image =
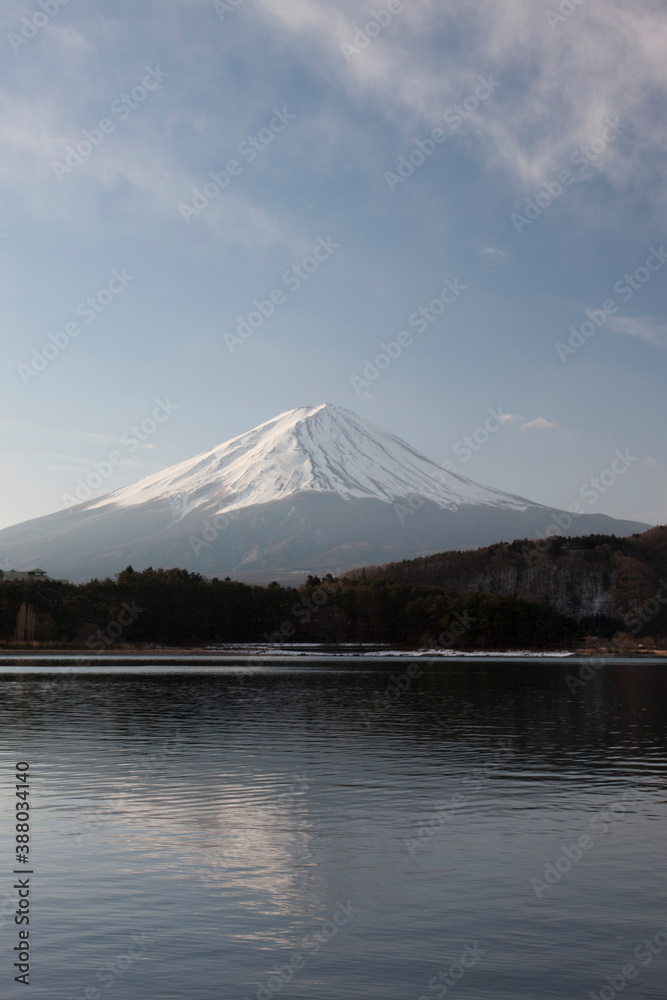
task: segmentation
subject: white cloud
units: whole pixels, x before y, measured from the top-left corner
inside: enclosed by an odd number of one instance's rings
[[[549,27],[543,6],[531,0],[479,0],[473,5],[457,0],[445,5],[433,0],[407,1],[375,39],[348,60],[342,51],[372,14],[353,0],[255,0],[233,15],[245,50],[269,34],[272,48],[323,77],[333,95],[387,119],[407,143],[442,125],[443,111],[473,92],[480,74],[495,77],[502,85],[457,134],[491,171],[502,170],[521,195],[569,164],[570,153],[599,135],[606,117],[621,118],[631,125],[592,166],[614,185],[655,201],[665,189],[656,182],[667,147],[667,133],[655,125],[667,90],[667,10],[661,0],[610,0],[603,4],[586,3],[554,31]],[[65,221],[77,229],[96,225],[108,199],[139,226],[156,218],[178,221],[177,207],[206,176],[206,169],[220,169],[225,160],[209,164],[201,177],[193,168],[190,148],[180,140],[189,122],[192,147],[208,141],[223,118],[217,109],[188,86],[196,63],[197,77],[215,79],[223,56],[235,44],[205,0],[166,0],[154,6],[168,77],[161,93],[142,104],[75,173],[58,183],[49,167],[69,142],[80,140],[82,127],[93,127],[116,96],[137,81],[126,57],[113,63],[100,56],[121,46],[144,26],[140,15],[106,18],[93,8],[70,6],[4,70],[4,96],[0,98],[0,131],[3,143],[0,180],[5,191],[40,221]],[[290,165],[331,172],[341,160],[377,176],[378,143],[372,130],[355,122],[347,107],[330,101],[305,114],[290,134]],[[240,194],[241,184],[196,220],[223,241],[261,247],[298,238],[299,223],[278,207],[267,208],[261,192]],[[245,91],[238,100],[240,121],[272,90],[260,80],[257,97]],[[510,262],[503,251],[490,246],[481,252],[490,270]],[[211,29],[194,43],[188,32],[196,15]],[[137,52],[136,77],[140,76],[145,58]]]
[[[540,431],[552,429],[560,429],[558,425],[549,421],[542,417],[538,417],[520,426],[518,429],[522,431],[527,430],[533,430]]]
[[[98,217],[102,207],[100,199],[121,197],[127,218],[138,220],[158,216],[179,221],[178,204],[192,199],[193,188],[209,179],[191,173],[165,150],[154,122],[146,116],[140,120],[141,108],[134,112],[135,121],[122,122],[78,167],[58,180],[51,165],[55,161],[64,163],[66,146],[83,139],[81,121],[91,129],[97,125],[82,116],[76,126],[72,124],[72,115],[65,113],[57,97],[37,103],[27,99],[17,102],[6,94],[0,108],[0,133],[3,137],[3,155],[0,172],[4,186],[14,189],[28,211],[42,220],[66,221],[75,228],[87,227]],[[262,248],[284,240],[284,226],[264,208],[231,191],[209,206],[193,224],[199,223],[230,242]],[[211,170],[219,165],[212,161]]]
[[[644,318],[622,317],[609,317],[608,324],[613,332],[637,337],[649,344],[662,348],[667,347],[667,323],[663,323],[651,318]]]
[[[486,247],[481,252],[487,270],[491,272],[497,272],[505,269],[511,263],[512,259],[510,254],[497,248],[491,247]]]
[[[475,5],[423,3],[405,8],[370,44],[347,62],[340,44],[350,43],[367,16],[354,0],[258,0],[294,39],[297,56],[328,78],[334,78],[359,104],[375,106],[409,136],[419,127],[439,126],[444,109],[472,92],[479,74],[493,74],[501,83],[500,89],[470,122],[488,168],[501,168],[524,189],[568,166],[571,153],[598,137],[607,117],[627,121],[631,126],[593,165],[615,185],[646,192],[647,182],[656,172],[657,154],[667,152],[667,133],[656,125],[656,110],[664,100],[667,87],[667,8],[658,0],[634,0],[631,9],[621,0],[585,5],[555,31],[547,23],[544,7],[531,0],[479,0]]]
[[[191,109],[190,96],[179,83],[183,61],[190,56],[177,48],[168,49],[164,61],[151,61],[167,74],[160,87],[149,94],[124,120],[110,110],[115,99],[139,85],[147,73],[144,54],[115,63],[104,62],[100,54],[119,42],[123,30],[118,20],[105,20],[97,11],[78,12],[83,24],[77,27],[54,22],[45,32],[41,42],[29,43],[12,69],[5,65],[3,86],[0,90],[0,134],[4,151],[0,164],[0,183],[12,212],[24,211],[42,223],[65,222],[74,231],[94,227],[107,212],[126,228],[130,225],[140,228],[157,218],[181,224],[177,205],[190,197],[194,187],[207,182],[206,168],[201,176],[185,160],[184,152],[172,139],[172,131],[185,119],[195,134],[207,131],[206,113]],[[196,221],[222,241],[260,249],[295,238],[287,215],[267,209],[256,199],[230,189]],[[105,116],[113,121],[114,129],[72,172],[57,177],[52,164],[65,162],[66,149],[84,139],[83,129],[94,130]],[[217,170],[225,164],[214,160],[207,169]]]
[[[115,442],[118,438],[105,434],[95,432],[47,427],[26,421],[5,418],[0,420],[0,431],[4,434],[20,434],[43,437],[51,437],[76,442]]]

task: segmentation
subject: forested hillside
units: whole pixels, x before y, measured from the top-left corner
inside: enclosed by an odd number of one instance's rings
[[[483,592],[528,600],[574,618],[590,633],[607,636],[623,631],[635,636],[662,638],[667,634],[667,526],[662,526],[626,538],[598,535],[570,538],[554,536],[546,540],[521,540],[468,551],[453,551],[412,560],[371,567],[347,575],[353,577],[442,587],[450,590]]]
[[[152,643],[185,646],[224,642],[378,642],[410,647],[425,646],[492,649],[569,647],[580,642],[581,630],[572,620],[528,602],[479,593],[452,593],[419,584],[363,580],[351,581],[312,577],[299,589],[271,584],[267,587],[252,586],[228,580],[211,579],[181,569],[133,571],[130,566],[115,578],[78,585],[50,581],[0,582],[0,640],[4,643],[52,642],[73,644],[86,648],[102,650],[118,644]]]

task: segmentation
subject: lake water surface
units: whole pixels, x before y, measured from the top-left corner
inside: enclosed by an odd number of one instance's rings
[[[653,662],[610,662],[573,688],[580,666],[570,661],[405,661],[372,663],[338,661],[334,664],[239,665],[127,670],[0,667],[0,996],[98,1000],[293,1000],[412,1000],[441,997],[511,1000],[554,998],[667,998],[667,884],[664,877],[667,809],[667,666]],[[31,868],[14,862],[15,764],[30,766]],[[14,981],[18,939],[16,868],[30,870],[30,991]]]

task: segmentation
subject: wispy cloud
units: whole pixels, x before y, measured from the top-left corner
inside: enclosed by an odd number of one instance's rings
[[[510,265],[512,258],[510,254],[500,249],[493,247],[487,247],[480,252],[487,270],[491,272],[495,272],[503,270]]]
[[[529,430],[541,431],[553,429],[560,429],[557,424],[549,421],[545,418],[541,417],[536,418],[523,424],[518,429],[522,431]]]
[[[50,427],[46,427],[26,421],[11,419],[0,419],[0,432],[7,434],[39,435],[41,437],[47,437],[76,442],[105,443],[114,443],[118,438],[101,433],[70,429],[61,429]]]
[[[526,188],[566,166],[573,151],[594,141],[608,117],[626,120],[632,128],[592,165],[615,185],[643,197],[667,147],[667,133],[655,127],[655,111],[667,92],[667,9],[656,0],[635,0],[631,9],[619,0],[585,5],[557,31],[550,30],[543,8],[532,0],[480,0],[472,6],[407,0],[382,32],[348,61],[341,47],[351,42],[371,15],[351,0],[257,0],[236,22],[250,50],[270,35],[273,47],[287,48],[291,57],[366,112],[380,113],[406,140],[442,123],[443,111],[472,92],[480,74],[491,74],[503,84],[482,113],[469,119],[459,133],[489,172],[501,171],[516,185]],[[137,27],[131,17],[106,18],[98,10],[69,8],[17,57],[0,102],[0,130],[4,139],[0,181],[39,220],[58,219],[80,227],[93,225],[110,202],[117,201],[140,226],[147,218],[175,219],[178,205],[202,179],[193,164],[188,143],[171,141],[183,130],[206,138],[220,124],[218,108],[193,108],[190,90],[182,84],[195,63],[203,77],[217,74],[221,48],[229,44],[211,4],[198,2],[166,5],[161,32],[177,41],[192,17],[210,18],[210,32],[193,47],[169,48],[168,79],[70,176],[57,183],[50,166],[68,144],[82,139],[82,129],[94,127],[117,95],[132,87],[144,71],[145,53],[109,72],[98,73],[99,51],[123,44]],[[202,216],[201,225],[227,242],[263,247],[294,237],[295,222],[275,201],[268,205],[260,191],[230,191]],[[352,165],[376,173],[373,157],[343,107],[331,103],[313,110],[290,135],[290,157],[297,163],[339,160],[330,142],[353,156]],[[503,251],[491,246],[482,252],[490,267],[508,261]],[[317,123],[325,115],[329,140]]]
[[[206,114],[193,112],[189,92],[182,87],[183,64],[190,58],[189,52],[172,48],[160,68],[166,78],[122,118],[111,109],[118,98],[141,84],[148,68],[145,52],[100,69],[100,51],[121,43],[129,27],[126,19],[106,19],[99,11],[76,11],[73,5],[69,23],[56,22],[44,30],[44,37],[23,49],[9,73],[6,64],[0,104],[0,132],[3,142],[0,181],[13,209],[19,208],[42,223],[65,222],[75,231],[95,227],[102,218],[121,214],[126,227],[131,221],[138,230],[157,219],[179,225],[178,203],[191,196],[194,187],[209,180],[193,167],[187,144],[173,142],[171,132],[178,127],[201,132]],[[201,218],[200,227],[227,243],[262,249],[290,240],[295,227],[279,211],[261,204],[261,198],[231,190]],[[66,163],[67,148],[86,140],[84,130],[94,131],[105,116],[115,127],[70,173],[54,170],[54,163]],[[214,52],[203,51],[199,60],[213,68]],[[212,160],[207,169],[219,169],[223,164]],[[71,17],[77,17],[81,23],[74,28]]]
[[[607,117],[625,119],[631,126],[633,142],[619,142],[593,166],[615,185],[634,188],[638,195],[655,169],[657,151],[667,152],[667,134],[655,129],[655,102],[664,101],[667,84],[667,9],[656,0],[635,0],[631,9],[619,0],[585,6],[558,31],[551,31],[543,7],[530,0],[481,0],[467,7],[460,3],[443,6],[431,0],[406,7],[383,32],[347,64],[340,47],[351,40],[366,19],[354,0],[291,0],[257,0],[296,39],[298,55],[328,78],[334,77],[360,105],[373,106],[409,134],[418,122],[434,126],[449,103],[466,95],[478,73],[494,73],[504,84],[493,102],[470,126],[489,169],[502,169],[517,185],[535,184],[567,164],[575,149],[588,145],[599,135]]]
[[[637,337],[645,342],[661,348],[667,347],[667,323],[661,322],[652,318],[645,318],[623,317],[614,316],[609,318],[608,325],[613,332]]]

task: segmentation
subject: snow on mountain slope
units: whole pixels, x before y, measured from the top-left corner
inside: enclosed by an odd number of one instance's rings
[[[130,507],[156,500],[180,498],[179,519],[211,501],[219,501],[219,513],[283,499],[298,493],[330,493],[348,500],[375,499],[387,503],[416,495],[441,507],[455,509],[462,505],[487,505],[508,510],[524,511],[534,504],[446,471],[395,436],[343,408],[329,404],[292,409],[215,448],[87,504],[88,510],[107,506]]]

